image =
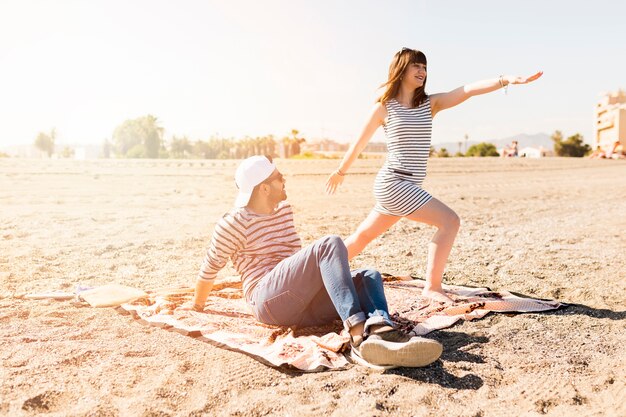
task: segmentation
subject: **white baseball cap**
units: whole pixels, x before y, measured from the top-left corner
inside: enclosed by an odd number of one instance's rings
[[[235,181],[239,191],[235,203],[235,207],[245,207],[248,203],[254,188],[259,184],[271,176],[276,167],[266,156],[253,156],[244,160],[238,167],[235,174]]]

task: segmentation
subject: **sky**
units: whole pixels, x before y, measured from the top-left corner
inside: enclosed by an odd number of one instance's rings
[[[123,121],[150,114],[158,118],[167,138],[186,135],[192,140],[207,139],[214,135],[237,138],[272,134],[280,138],[296,128],[309,140],[326,137],[342,142],[356,141],[385,81],[391,57],[404,46],[424,51],[428,59],[427,93],[445,92],[465,84],[506,74],[528,76],[541,69],[545,75],[534,83],[476,97],[438,114],[433,123],[433,143],[458,142],[466,133],[471,141],[498,139],[522,133],[551,133],[558,128],[567,136],[580,132],[590,144],[593,137],[593,108],[604,93],[626,87],[626,2],[597,0],[593,2],[547,1],[506,2],[498,1],[346,1],[316,0],[212,1],[112,0],[68,1],[0,0],[0,145],[32,144],[38,132],[56,128],[58,144],[102,144]],[[385,140],[381,128],[372,140]]]

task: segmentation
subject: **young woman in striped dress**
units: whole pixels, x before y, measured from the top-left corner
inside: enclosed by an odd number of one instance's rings
[[[426,285],[422,295],[441,302],[452,302],[442,289],[442,278],[446,262],[460,225],[460,219],[454,211],[422,188],[431,142],[432,119],[438,112],[455,106],[474,96],[505,88],[510,84],[525,84],[540,78],[542,71],[528,77],[519,77],[507,75],[466,85],[449,92],[429,95],[425,91],[427,76],[427,59],[421,51],[404,48],[393,56],[384,93],[378,100],[358,140],[349,148],[337,170],[330,175],[326,183],[326,191],[330,194],[334,193],[343,180],[350,167],[365,147],[377,129],[382,125],[386,133],[388,152],[387,159],[377,176],[374,185],[375,207],[352,235],[345,241],[350,259],[357,255],[374,239],[386,231],[403,217],[438,228],[429,245],[426,273]]]

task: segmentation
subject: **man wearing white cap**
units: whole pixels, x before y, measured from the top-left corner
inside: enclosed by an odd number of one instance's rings
[[[218,271],[231,259],[235,268],[241,275],[244,295],[256,318],[265,324],[303,327],[325,324],[340,318],[351,337],[352,356],[355,360],[383,366],[425,366],[437,360],[442,351],[442,346],[434,340],[409,336],[396,329],[390,319],[380,273],[367,268],[350,272],[346,247],[339,236],[326,236],[303,249],[294,225],[292,207],[286,202],[285,179],[268,156],[253,156],[243,161],[237,169],[235,179],[239,192],[233,209],[222,217],[217,223],[197,280],[193,308],[202,311]]]

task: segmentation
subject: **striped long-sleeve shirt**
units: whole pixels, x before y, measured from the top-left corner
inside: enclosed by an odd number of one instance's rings
[[[201,267],[198,279],[207,281],[215,279],[216,275],[225,265],[230,257],[236,270],[241,276],[244,295],[248,299],[259,280],[269,272],[282,260],[292,255],[301,249],[301,240],[295,229],[292,208],[287,202],[281,202],[273,214],[267,215],[261,215],[253,213],[245,208],[236,208],[225,214],[216,224],[210,244]]]

